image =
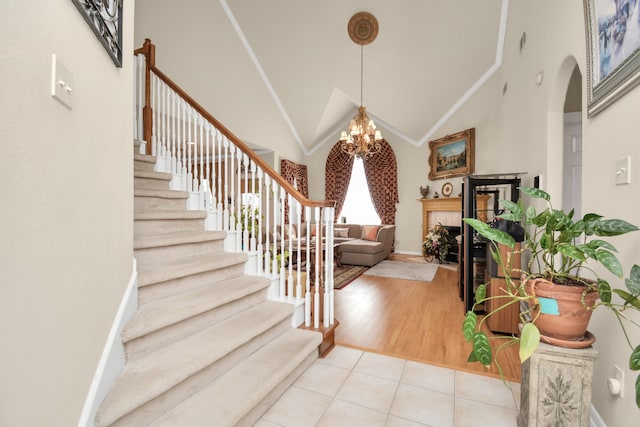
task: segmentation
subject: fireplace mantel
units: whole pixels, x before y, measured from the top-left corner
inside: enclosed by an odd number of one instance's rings
[[[431,227],[429,223],[429,213],[434,212],[462,212],[462,199],[459,197],[451,197],[447,198],[443,197],[442,198],[422,199],[418,199],[422,205],[422,238],[424,238],[429,231]],[[478,219],[486,221],[487,217],[486,212],[487,202],[490,197],[489,195],[478,195],[477,198]]]

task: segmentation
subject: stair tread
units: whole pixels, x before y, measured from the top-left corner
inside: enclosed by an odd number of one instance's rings
[[[139,287],[164,281],[231,266],[245,262],[248,258],[247,254],[239,252],[224,252],[220,253],[208,254],[170,260],[163,259],[158,261],[158,263],[140,263],[138,266],[138,285]]]
[[[134,210],[134,220],[147,220],[178,219],[204,219],[207,215],[207,211],[195,210],[151,210],[143,209],[143,210]]]
[[[221,240],[225,238],[226,233],[222,231],[186,231],[182,232],[177,232],[162,234],[157,234],[145,236],[138,236],[134,238],[134,249],[143,249],[182,244],[206,242],[210,241]]]
[[[211,286],[207,286],[183,292],[174,296],[165,298],[139,306],[129,322],[122,332],[122,338],[125,343],[152,332],[213,309],[268,287],[269,283],[268,279],[256,276],[241,276],[236,278],[228,279]]]
[[[215,362],[262,333],[281,322],[292,314],[293,308],[288,304],[269,301],[265,301],[238,314],[169,345],[149,355],[126,364],[119,378],[103,402],[99,414],[96,418],[98,425],[109,425],[121,417],[150,401]]]
[[[134,197],[155,197],[171,199],[188,199],[189,193],[185,191],[172,190],[150,189],[140,189],[136,188],[134,191]]]
[[[171,173],[144,170],[134,169],[134,178],[148,178],[167,181],[170,181],[173,177]]]
[[[210,425],[213,419],[217,426],[234,426],[258,403],[263,399],[301,363],[313,351],[319,346],[322,340],[321,333],[296,329],[291,329],[264,346],[201,390],[180,403],[153,423],[153,427],[184,425]]]

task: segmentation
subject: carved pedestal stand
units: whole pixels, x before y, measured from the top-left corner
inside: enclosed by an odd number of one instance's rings
[[[538,427],[554,425],[589,426],[591,399],[593,364],[598,355],[597,351],[591,347],[583,349],[571,349],[553,346],[541,343],[538,349],[522,367],[521,398],[520,412],[517,418],[518,427]]]

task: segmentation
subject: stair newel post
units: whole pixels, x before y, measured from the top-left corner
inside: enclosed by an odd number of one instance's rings
[[[313,312],[314,328],[319,328],[320,316],[320,296],[319,292],[321,284],[319,275],[322,267],[321,259],[322,245],[322,220],[320,207],[315,207],[315,225],[316,229],[315,236],[315,251],[314,255],[315,257],[314,282],[315,286],[314,297],[314,308]]]
[[[248,156],[244,153],[242,160],[242,166],[239,173],[240,177],[240,182],[242,182],[242,178],[244,178],[244,194],[247,200],[241,200],[244,211],[244,224],[242,236],[242,246],[244,252],[250,252],[249,241],[249,236],[253,228],[254,221],[253,203],[249,200],[250,196],[248,195],[249,191],[248,182],[249,182],[248,175],[249,169]],[[241,191],[241,199],[243,195]]]
[[[302,298],[301,271],[301,240],[300,236],[301,224],[301,211],[302,211],[300,202],[294,199],[293,201],[296,205],[296,243],[297,247],[296,256],[297,277],[296,284],[296,298],[299,302]],[[291,259],[293,262],[293,257]],[[289,235],[292,236],[292,234]]]
[[[147,85],[146,76],[146,58],[143,53],[136,51],[136,89],[137,89],[134,103],[135,113],[135,136],[136,140],[144,142],[144,146],[140,153],[145,154],[149,154],[150,152],[151,140],[145,139],[144,129],[145,121],[145,108],[147,107],[147,103],[145,89]],[[149,97],[149,105],[150,103],[150,95]]]
[[[306,240],[306,258],[305,256],[306,263],[305,267],[306,271],[305,292],[305,326],[308,327],[311,325],[311,288],[310,265],[310,234],[311,212],[311,208],[305,205],[306,233],[305,232]]]
[[[257,238],[257,245],[256,249],[258,258],[257,267],[257,274],[260,275],[264,273],[264,265],[262,261],[263,255],[266,259],[266,253],[264,252],[263,241],[263,229],[264,225],[263,220],[263,184],[264,172],[260,167],[257,171],[258,179],[258,192],[259,208]],[[266,235],[268,239],[268,234],[266,234]],[[267,214],[268,216],[268,209]]]
[[[222,156],[222,136],[219,130],[216,129],[217,156],[218,160],[217,175],[217,181],[218,181],[216,198],[217,202],[217,230],[226,230],[226,227],[224,226],[223,213],[223,207],[222,202],[224,198],[222,191]]]
[[[271,178],[267,175],[265,175],[264,180],[265,191],[266,195],[265,200],[265,227],[264,225],[265,233],[265,246],[266,250],[264,250],[264,268],[265,272],[270,274],[272,272],[271,263],[271,256],[272,252],[270,246],[270,201],[272,192],[271,191]]]
[[[155,67],[155,46],[151,43],[150,39],[145,39],[142,47],[134,52],[136,55],[140,54],[144,55],[144,105],[142,109],[143,121],[143,138],[147,143],[147,149],[146,154],[153,154],[151,150],[151,143],[153,136],[152,130],[153,120],[153,110],[151,106],[151,67]]]

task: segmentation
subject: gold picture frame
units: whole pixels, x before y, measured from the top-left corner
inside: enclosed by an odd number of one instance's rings
[[[612,104],[640,83],[640,37],[638,36],[640,25],[636,17],[640,10],[640,5],[612,0],[584,0],[584,5],[587,45],[587,89],[588,117],[592,117]]]
[[[475,149],[475,128],[471,128],[436,140],[429,141],[429,147],[430,151],[429,160],[430,169],[428,179],[433,180],[468,175],[474,173]]]

